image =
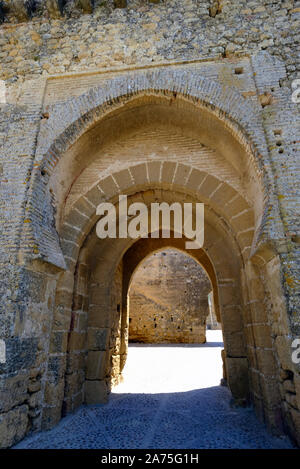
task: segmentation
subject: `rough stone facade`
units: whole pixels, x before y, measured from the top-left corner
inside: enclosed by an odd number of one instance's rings
[[[82,403],[106,402],[112,384],[118,380],[125,362],[128,339],[127,296],[132,274],[145,257],[158,249],[175,248],[188,253],[204,267],[212,285],[217,318],[222,323],[226,377],[235,401],[250,401],[271,432],[286,432],[300,445],[300,365],[291,361],[293,339],[300,337],[299,292],[299,123],[299,104],[292,102],[291,80],[298,78],[300,7],[297,1],[225,1],[168,0],[158,3],[128,0],[126,9],[118,2],[95,2],[94,11],[69,1],[61,12],[54,0],[29,15],[18,11],[22,2],[6,1],[0,11],[0,77],[6,86],[0,102],[0,214],[0,337],[6,344],[6,361],[0,365],[0,446],[9,447],[29,432],[52,426]],[[119,193],[127,194],[130,202],[205,202],[205,242],[202,250],[186,252],[184,240],[99,240],[95,234],[96,206],[105,199],[117,204]]]
[[[209,314],[208,294],[212,291],[209,279],[199,264],[193,259],[180,252],[173,250],[166,250],[152,255],[141,264],[133,276],[128,296],[129,322],[129,341],[148,343],[204,343],[206,339],[206,320]]]

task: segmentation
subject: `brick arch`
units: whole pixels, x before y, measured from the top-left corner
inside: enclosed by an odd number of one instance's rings
[[[268,204],[268,192],[263,188],[267,187],[268,171],[264,166],[263,160],[267,159],[267,148],[261,136],[258,110],[242,97],[238,92],[231,89],[225,89],[219,84],[206,79],[197,77],[191,73],[170,71],[148,71],[144,73],[134,74],[118,77],[103,85],[77,98],[73,98],[64,104],[54,105],[50,110],[50,117],[46,123],[42,125],[38,139],[35,164],[32,174],[32,182],[29,191],[27,213],[30,224],[23,228],[23,237],[31,240],[31,244],[35,245],[29,257],[40,257],[60,267],[66,267],[59,248],[57,235],[53,227],[51,201],[51,196],[47,192],[47,185],[50,175],[63,154],[85,133],[104,117],[109,115],[115,109],[124,107],[141,96],[163,97],[170,99],[181,99],[189,102],[199,109],[205,109],[229,131],[245,150],[248,158],[256,172],[257,178],[261,180],[261,186],[264,193],[265,210]],[[262,222],[267,222],[266,216]]]
[[[237,238],[242,255],[246,258],[250,255],[254,232],[254,218],[252,209],[244,198],[230,185],[204,171],[199,170],[190,166],[173,162],[156,160],[155,162],[144,163],[131,166],[119,172],[110,175],[101,180],[81,197],[76,202],[66,217],[59,232],[62,251],[64,258],[69,265],[75,262],[79,251],[85,237],[97,221],[96,208],[102,201],[116,202],[120,194],[125,194],[129,196],[137,192],[146,192],[150,190],[167,190],[176,193],[189,195],[206,204],[220,217],[227,221],[228,227]]]
[[[77,260],[91,266],[92,271],[98,263],[103,261],[103,267],[106,271],[105,278],[109,279],[120,261],[126,253],[133,245],[138,246],[143,240],[138,241],[129,239],[122,240],[118,239],[112,239],[100,240],[97,236],[95,230],[95,219],[85,227],[88,236],[84,236],[85,240],[77,238],[62,238],[61,243],[63,247],[65,257],[70,261],[69,268],[73,271],[75,267]],[[222,260],[218,254],[219,248],[214,248],[215,244],[210,235],[207,236],[208,242],[204,242],[203,249],[197,250],[188,250],[188,254],[203,266],[211,280],[213,285],[217,286],[217,278],[223,280],[232,278],[229,273],[233,271],[225,267],[232,263],[233,256],[235,257],[239,266],[243,264],[243,258],[240,246],[228,227],[213,210],[207,216],[208,225],[217,233],[216,238],[220,244],[226,239],[229,244],[227,260]],[[181,203],[187,201],[195,203],[200,200],[194,197],[187,198],[185,192],[177,192],[164,188],[146,190],[146,191],[128,193],[128,202],[129,206],[133,202],[144,200],[148,208],[152,202],[158,202],[167,201],[172,203],[172,197]],[[157,240],[150,238],[151,242],[149,245],[151,250],[155,249],[155,245],[159,243],[166,246],[169,244],[187,252],[184,246],[185,241],[184,238],[159,239]],[[70,234],[70,226],[68,222],[62,229],[62,233]],[[215,302],[217,306],[218,316],[220,313],[218,293],[216,289],[215,298]],[[107,269],[105,264],[107,259],[115,259],[114,263],[110,263],[111,268]],[[80,227],[75,233],[78,237],[84,229]],[[214,250],[213,255],[214,261],[212,261],[210,252]],[[117,204],[116,199],[112,198],[111,201]],[[235,270],[234,277],[239,271]],[[78,247],[82,245],[81,249]]]
[[[123,275],[123,287],[126,294],[130,287],[131,282],[135,272],[147,257],[160,250],[170,248],[175,249],[187,255],[196,261],[205,271],[211,283],[213,291],[216,314],[218,320],[220,323],[220,312],[219,299],[216,274],[213,265],[209,256],[203,249],[196,250],[194,251],[185,249],[186,238],[176,238],[166,239],[162,238],[154,239],[141,239],[135,242],[126,252],[123,257],[123,262],[126,266],[126,271]]]
[[[118,372],[115,363],[119,356],[124,357],[119,361],[124,363],[126,352],[123,339],[121,351],[116,344],[109,350],[103,348],[103,342],[99,345],[99,337],[105,335],[111,327],[120,328],[114,321],[116,310],[116,303],[120,304],[124,302],[123,292],[118,298],[114,289],[116,273],[120,273],[120,264],[132,246],[144,242],[127,239],[114,239],[100,240],[93,229],[83,245],[79,258],[75,276],[75,297],[70,290],[69,303],[76,309],[78,303],[82,305],[82,300],[78,300],[82,295],[82,280],[76,281],[78,272],[89,267],[90,271],[89,282],[90,286],[89,295],[88,332],[89,356],[86,374],[87,378],[85,400],[89,403],[105,400],[110,387],[110,383],[118,379]],[[208,226],[209,245],[196,254],[192,251],[188,252],[205,266],[215,286],[214,292],[218,302],[220,301],[221,321],[223,325],[229,384],[233,394],[238,399],[247,397],[249,391],[247,378],[248,370],[243,331],[242,300],[240,293],[239,272],[241,265],[241,258],[238,254],[238,248],[223,227],[218,228],[223,231],[216,232],[217,219]],[[73,353],[73,341],[77,338],[77,331],[70,331],[70,353]],[[61,285],[61,295],[65,298],[66,293],[65,289],[70,280],[67,273],[65,285]],[[157,199],[158,194],[154,192],[148,195],[148,204]],[[101,364],[97,361],[101,359],[102,375],[95,372],[95,363]],[[167,191],[161,191],[161,200],[167,200]],[[173,244],[176,240],[157,240],[161,243]],[[150,250],[153,250],[152,239],[149,239]],[[178,246],[185,251],[184,245],[183,240],[179,240],[183,245]],[[133,202],[137,197],[137,193],[131,196]],[[105,344],[110,339],[106,335]],[[113,343],[117,337],[113,334]],[[66,396],[67,401],[71,396]]]
[[[81,250],[75,251],[67,272],[62,274],[58,283],[56,302],[60,308],[63,303],[65,310],[65,322],[69,313],[71,328],[68,332],[69,341],[66,350],[61,352],[69,354],[68,367],[66,374],[66,396],[55,394],[56,398],[48,412],[56,408],[56,415],[60,415],[60,408],[64,398],[64,412],[73,411],[80,402],[90,403],[103,402],[107,399],[111,382],[118,380],[118,374],[126,357],[126,349],[122,340],[120,346],[116,340],[119,335],[115,333],[111,336],[112,328],[121,327],[114,323],[116,316],[116,303],[122,304],[122,292],[116,295],[115,284],[119,285],[120,264],[126,253],[136,241],[127,239],[99,240],[93,227],[86,226],[89,235],[78,241]],[[207,227],[209,243],[204,248],[203,255],[209,258],[214,269],[224,336],[226,369],[229,385],[234,397],[238,399],[245,399],[249,394],[248,375],[255,376],[261,372],[267,375],[267,379],[273,379],[275,363],[274,352],[270,348],[271,333],[270,326],[257,324],[257,332],[253,332],[252,321],[260,321],[259,314],[252,318],[249,309],[258,304],[264,294],[263,284],[258,290],[256,284],[261,282],[258,275],[249,267],[244,271],[244,264],[237,241],[228,227],[216,213],[211,210]],[[161,188],[147,189],[144,194],[148,204],[157,200],[171,201],[172,188]],[[72,327],[79,322],[74,318],[83,314],[88,318],[87,331],[83,333]],[[73,387],[67,383],[78,382],[78,377],[85,376],[84,387],[76,389],[77,395],[69,395]],[[87,350],[88,357],[86,368],[76,371],[79,356]],[[269,401],[266,397],[263,405],[270,406],[269,411],[272,420],[275,390]],[[256,365],[264,352],[270,357],[270,363]],[[53,321],[52,340],[55,344],[57,334],[61,334]],[[198,200],[179,192],[177,196],[184,200]],[[265,344],[261,336],[261,330],[269,330]],[[135,202],[140,197],[140,193],[131,193],[130,198]],[[245,303],[244,294],[249,289],[249,297]],[[257,339],[258,350],[252,345]],[[242,287],[245,274],[247,285]],[[262,378],[262,386],[269,383]],[[253,393],[253,382],[250,389]],[[87,279],[90,286],[88,292]],[[113,345],[108,349],[109,342]]]
[[[206,330],[212,316],[210,312],[210,300],[213,311],[219,310],[218,305],[214,308],[217,289],[217,285],[213,286],[204,264],[199,262],[197,254],[192,256],[179,246],[172,246],[172,241],[170,245],[166,244],[155,247],[153,251],[147,249],[143,258],[135,259],[135,250],[131,248],[133,255],[132,259],[125,254],[122,261],[122,271],[123,275],[122,282],[122,317],[124,314],[127,329],[124,335],[125,342],[139,342],[152,343],[167,342],[206,343]],[[166,320],[166,325],[172,329],[172,334],[161,324],[155,324],[161,319]],[[160,305],[163,315],[159,317]],[[181,323],[182,319],[184,331],[181,331]],[[160,291],[164,295],[161,303],[161,298]],[[220,323],[220,317],[214,319]],[[172,240],[180,239],[172,236]],[[124,357],[122,364],[127,362]],[[190,294],[186,295],[188,287]],[[172,312],[175,311],[175,319]],[[141,319],[143,324],[138,323]],[[154,280],[154,284],[150,279]]]
[[[188,75],[180,74],[181,86],[173,87],[178,78],[175,72],[167,72],[172,83],[157,81],[157,74],[151,72],[139,86],[128,88],[128,76],[113,81],[119,91],[107,99],[103,86],[79,98],[75,98],[60,106],[50,109],[50,119],[42,127],[39,137],[35,164],[29,193],[28,218],[31,222],[24,231],[24,235],[31,237],[39,256],[51,263],[67,269],[58,278],[55,302],[60,320],[62,306],[64,310],[63,324],[69,321],[70,329],[61,331],[55,319],[51,336],[51,349],[55,350],[57,338],[66,335],[69,339],[61,356],[68,353],[72,359],[67,361],[65,380],[65,390],[73,389],[72,382],[83,384],[81,380],[85,375],[85,386],[77,389],[77,395],[65,395],[63,408],[67,411],[72,410],[83,400],[91,403],[104,398],[111,375],[107,376],[107,362],[119,353],[114,336],[112,349],[107,354],[107,342],[111,328],[110,319],[116,309],[116,295],[112,288],[116,284],[120,260],[130,246],[121,240],[101,244],[101,252],[98,256],[89,245],[93,237],[93,228],[96,222],[95,211],[97,204],[104,200],[115,201],[120,193],[126,193],[133,198],[137,191],[143,191],[143,197],[149,202],[163,192],[168,202],[176,194],[181,199],[209,202],[209,233],[212,241],[204,248],[211,259],[216,274],[226,353],[226,366],[230,387],[235,397],[245,397],[248,393],[249,359],[252,367],[257,366],[256,373],[265,372],[263,364],[255,365],[264,347],[275,363],[270,344],[270,324],[259,324],[253,333],[252,300],[264,295],[264,288],[258,289],[255,284],[259,278],[250,268],[246,270],[243,266],[257,246],[254,230],[253,208],[237,190],[215,175],[177,161],[150,161],[138,164],[129,164],[120,171],[113,172],[100,180],[76,201],[64,219],[57,235],[54,224],[54,215],[51,211],[52,202],[49,190],[49,179],[70,147],[85,138],[89,138],[89,130],[119,110],[124,110],[145,97],[150,101],[161,100],[187,102],[203,115],[210,115],[231,134],[230,142],[239,142],[242,158],[251,162],[251,178],[255,174],[265,200],[260,215],[263,220],[256,235],[261,233],[267,220],[268,194],[272,180],[268,168],[267,150],[260,129],[259,113],[254,109],[249,110],[249,103],[234,92],[225,93],[219,86],[201,79],[189,81]],[[88,316],[88,336],[75,329],[77,323],[74,318]],[[55,394],[55,401],[44,412],[60,414],[60,407],[64,396]],[[88,344],[88,366],[75,371],[81,352],[86,353],[86,339]],[[273,411],[274,402],[272,397],[263,401]],[[254,318],[265,315],[264,306]],[[268,363],[268,379],[274,371]],[[150,76],[154,80],[151,86],[145,85]],[[256,334],[258,347],[251,345]],[[262,340],[261,333],[263,329],[269,331]],[[247,322],[247,338],[244,329],[245,319]],[[41,198],[45,200],[44,206],[40,209]],[[87,293],[88,283],[92,284],[91,291]],[[245,349],[249,345],[249,357]]]
[[[111,286],[117,267],[134,240],[100,240],[95,234],[94,227],[97,219],[94,215],[96,206],[104,200],[109,200],[116,203],[120,192],[128,194],[129,203],[143,199],[148,206],[155,201],[200,201],[199,195],[185,186],[179,192],[180,185],[173,186],[160,180],[148,182],[146,188],[144,179],[136,180],[130,182],[128,187],[122,186],[122,190],[112,184],[113,180],[107,180],[101,188],[111,188],[109,193],[105,199],[103,192],[96,186],[91,190],[93,200],[86,194],[83,200],[78,200],[73,209],[68,215],[60,233],[63,252],[68,264],[68,272],[58,287],[58,299],[61,293],[65,297],[65,282],[69,284],[70,271],[73,276],[77,265],[89,266],[92,275],[91,279],[89,327],[96,334],[98,329],[99,321],[93,322],[99,311],[97,303],[101,302],[102,306],[106,311],[110,311],[112,294]],[[229,366],[236,370],[230,375],[231,389],[236,397],[245,397],[248,391],[247,384],[245,389],[247,371],[244,339],[243,337],[242,300],[235,295],[240,291],[239,282],[239,270],[242,264],[242,257],[241,248],[229,227],[212,209],[208,214],[208,218],[213,229],[208,230],[208,242],[198,254],[190,252],[206,269],[214,287],[214,296],[216,307],[221,319],[221,305],[223,310],[222,321],[224,326],[225,340]],[[89,391],[87,396],[93,395],[92,389],[94,385],[98,387],[106,386],[102,379],[102,384],[89,382]],[[192,175],[192,180],[197,179],[201,173],[190,168],[188,174]],[[235,200],[241,196],[229,188],[227,194]],[[162,168],[165,162],[158,162],[157,174],[162,174]],[[240,382],[243,386],[239,385],[234,376],[238,372],[243,378]],[[76,304],[70,290],[69,297],[70,306]],[[97,356],[98,351],[93,348],[90,352],[91,356]],[[224,184],[216,180],[216,188]],[[109,317],[105,316],[100,321],[109,321]],[[226,198],[223,193],[222,200],[225,205]],[[125,359],[125,351],[122,351],[123,363]],[[123,174],[122,181],[129,181]],[[140,169],[138,164],[132,171]],[[87,376],[94,376],[91,370]],[[219,295],[221,295],[222,304],[220,305]],[[187,196],[187,191],[194,195]],[[167,173],[172,177],[170,169]],[[116,372],[113,379],[117,379]],[[138,170],[136,174],[142,175]],[[96,286],[100,283],[102,288]],[[137,192],[138,188],[143,191]],[[170,244],[169,240],[165,241]]]
[[[154,239],[149,239],[141,239],[137,241],[127,250],[122,259],[122,312],[123,326],[121,332],[120,359],[120,371],[122,372],[124,366],[127,358],[129,331],[128,329],[129,325],[128,321],[130,312],[127,299],[129,294],[129,290],[135,273],[147,258],[155,253],[165,249],[170,249],[175,250],[184,254],[192,259],[202,268],[210,282],[211,288],[213,295],[214,306],[217,320],[221,323],[218,283],[214,267],[208,254],[205,250],[201,249],[195,251],[185,249],[186,238],[176,238],[166,239],[162,238]]]
[[[100,119],[109,114],[114,108],[122,106],[141,95],[166,96],[174,99],[174,94],[207,109],[225,124],[241,142],[259,169],[262,163],[259,155],[267,154],[267,149],[259,135],[258,123],[260,119],[258,110],[251,104],[236,90],[203,77],[199,77],[188,71],[172,71],[168,70],[156,71],[149,70],[143,73],[131,74],[114,78],[78,97],[73,98],[62,104],[53,105],[50,109],[50,117],[40,131],[36,155],[36,162],[50,172],[62,154]]]
[[[239,287],[238,272],[234,272],[234,267],[230,265],[229,252],[228,255],[224,256],[223,263],[218,266],[218,277],[214,292],[220,298],[221,308],[221,319],[224,335],[224,341],[226,353],[226,362],[228,370],[228,379],[230,388],[235,398],[239,399],[247,397],[249,391],[247,378],[248,370],[245,344],[244,342],[242,313],[243,309],[239,295]],[[109,298],[114,298],[112,287],[114,275],[110,269],[108,273],[104,267],[105,260],[103,259],[102,264],[97,267],[92,273],[91,280],[92,285],[90,294],[91,296],[91,308],[89,320],[89,330],[92,336],[99,334],[102,329],[103,321],[109,321],[104,324],[109,324],[115,310],[115,305]],[[215,263],[218,253],[208,250],[208,254],[202,252],[198,254],[202,265],[206,264],[207,271],[212,265],[208,262],[211,254]],[[107,255],[115,257],[114,266],[119,261],[120,253],[115,242]],[[121,366],[126,358],[126,332],[125,339],[121,341],[121,351],[115,351],[115,355],[121,354]],[[124,306],[126,291],[126,283],[121,297],[118,301],[122,301],[122,311],[126,314]],[[127,269],[126,258],[126,253],[123,257],[123,271]],[[89,386],[90,390],[95,386],[100,385],[89,381]],[[228,250],[223,241],[223,251]],[[168,239],[166,245],[173,245]],[[103,293],[98,292],[100,284]],[[134,244],[132,250],[138,249]],[[104,297],[108,299],[104,303]],[[211,279],[213,272],[210,272]],[[147,242],[151,243],[152,239]]]
[[[281,411],[277,376],[280,353],[289,349],[280,347],[288,332],[288,326],[284,330],[278,318],[278,306],[282,317],[287,316],[282,306],[285,297],[271,288],[277,259],[269,259],[260,273],[249,261],[250,246],[256,255],[254,259],[259,265],[260,253],[257,249],[258,235],[264,236],[263,229],[270,222],[267,190],[272,193],[272,176],[269,169],[267,148],[260,127],[259,113],[236,92],[226,91],[218,85],[182,72],[151,72],[115,79],[106,86],[113,90],[111,96],[104,86],[50,109],[50,119],[42,127],[38,139],[36,159],[28,195],[27,218],[22,235],[34,246],[28,257],[36,257],[67,270],[58,274],[54,316],[51,335],[49,364],[52,359],[61,361],[60,374],[65,372],[65,389],[71,389],[74,382],[81,384],[82,373],[73,373],[82,350],[86,353],[83,334],[72,328],[77,313],[88,315],[89,326],[88,343],[92,363],[101,356],[103,343],[107,338],[101,329],[110,329],[104,322],[108,320],[112,311],[112,287],[120,261],[129,246],[123,241],[103,243],[99,257],[91,250],[87,254],[87,248],[96,219],[93,215],[97,204],[104,199],[115,201],[121,191],[133,197],[137,189],[142,191],[149,202],[159,191],[211,202],[209,232],[214,241],[205,246],[216,273],[220,303],[224,321],[227,355],[226,360],[230,386],[235,396],[244,396],[248,391],[247,377],[251,374],[251,389],[257,409],[263,408],[271,424]],[[253,211],[245,199],[228,184],[215,176],[177,162],[152,161],[145,164],[148,180],[146,185],[143,179],[139,182],[139,170],[143,171],[143,165],[127,165],[122,175],[114,174],[100,181],[78,200],[67,215],[57,235],[48,183],[50,175],[67,150],[96,124],[116,110],[124,108],[144,96],[155,99],[167,99],[171,103],[178,99],[192,104],[196,110],[208,112],[225,127],[244,150],[242,155],[251,162],[265,198],[261,215],[263,221],[255,235],[251,218]],[[58,389],[55,371],[48,366],[48,381],[56,389],[43,411],[51,426],[60,418],[63,395],[63,385]],[[107,376],[96,379],[97,370],[87,367],[86,402],[93,402],[93,396],[101,394]],[[77,396],[65,396],[64,408],[72,410],[82,401],[83,391],[79,389]],[[86,293],[88,274],[94,285],[91,292],[98,303],[88,307],[89,297]],[[274,322],[276,326],[274,337],[279,331],[278,353],[274,350],[272,334]],[[183,175],[188,171],[185,181],[177,184],[175,179],[178,169]],[[150,179],[149,174],[155,174],[157,164],[161,176]],[[211,183],[214,190],[205,194],[206,183]],[[69,360],[65,363],[66,353],[74,353],[74,360]],[[235,212],[235,204],[244,206],[244,210]],[[272,307],[264,299],[267,293],[271,299]],[[281,275],[278,267],[275,275]],[[243,222],[243,231],[238,232]],[[245,342],[248,348],[246,357]],[[97,380],[96,389],[92,389]]]

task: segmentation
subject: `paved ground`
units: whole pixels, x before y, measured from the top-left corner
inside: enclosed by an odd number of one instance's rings
[[[52,431],[42,432],[19,443],[15,448],[146,448],[184,449],[219,448],[289,448],[290,444],[286,438],[275,438],[269,435],[263,425],[257,421],[252,409],[236,409],[230,407],[230,394],[227,388],[218,385],[221,377],[221,366],[220,351],[222,347],[220,331],[208,331],[208,343],[200,346],[194,345],[171,345],[161,346],[131,345],[123,382],[115,388],[108,406],[83,406],[75,414],[63,419]]]

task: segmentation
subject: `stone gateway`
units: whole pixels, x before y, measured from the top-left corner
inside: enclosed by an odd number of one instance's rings
[[[299,54],[300,3],[295,0],[208,0],[40,1],[31,2],[4,0],[0,2],[0,337],[5,356],[0,358],[0,448],[11,447],[30,433],[51,428],[82,404],[107,403],[112,386],[119,382],[126,360],[130,331],[130,303],[128,295],[136,269],[154,253],[171,249],[188,256],[201,268],[209,284],[216,318],[221,325],[224,339],[223,361],[227,383],[236,405],[250,403],[261,421],[276,435],[286,434],[300,446],[300,365],[292,360],[293,342],[300,338],[299,281],[300,250],[299,201],[299,102],[292,98],[294,81],[299,79]],[[119,195],[127,195],[128,204],[142,203],[149,208],[152,203],[205,204],[205,235],[202,249],[188,249],[185,238],[99,238],[96,233],[98,204],[110,203],[118,209]]]

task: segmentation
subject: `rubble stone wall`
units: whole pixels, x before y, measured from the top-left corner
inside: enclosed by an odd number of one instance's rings
[[[182,253],[170,250],[166,250],[154,254],[142,263],[134,275],[129,292],[129,340],[134,342],[153,343],[202,343],[206,341],[206,319],[209,313],[208,295],[211,290],[210,281],[202,268],[192,259]]]

